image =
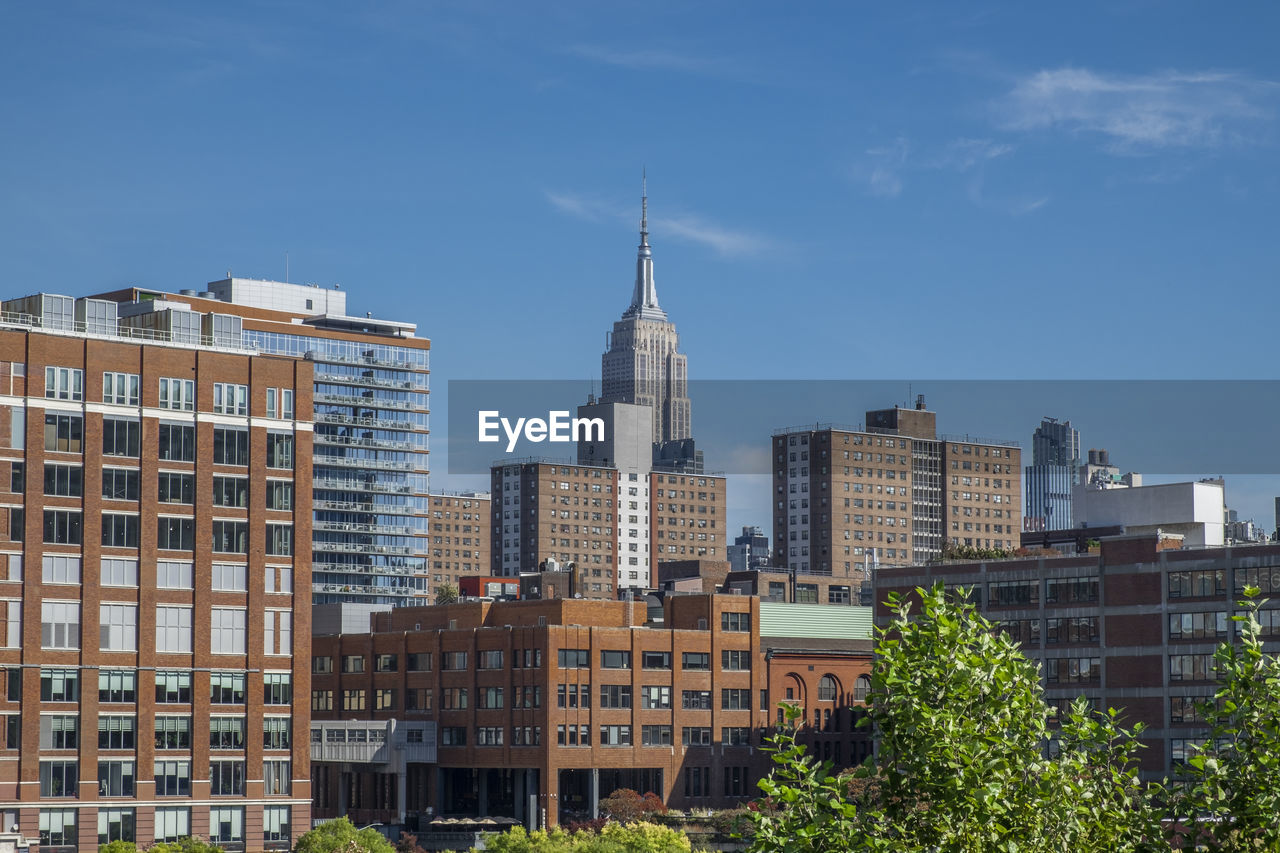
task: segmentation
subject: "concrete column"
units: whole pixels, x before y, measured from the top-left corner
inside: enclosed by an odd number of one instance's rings
[[[590,772],[589,795],[589,810],[591,819],[599,819],[599,770],[593,767]]]
[[[400,772],[395,775],[396,793],[398,820],[401,824],[405,823],[407,812],[407,768],[402,768]]]
[[[348,792],[348,785],[346,775],[340,767],[336,767],[334,774],[337,780],[338,796],[338,810],[340,815],[345,815],[349,813]]]
[[[482,817],[488,815],[488,772],[484,769],[477,769],[473,771],[478,775],[478,782],[477,786],[478,794],[477,808],[478,816]]]

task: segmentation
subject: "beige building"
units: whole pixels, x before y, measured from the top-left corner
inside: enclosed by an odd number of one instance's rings
[[[460,576],[483,574],[490,570],[490,494],[478,492],[430,494],[431,587],[435,590],[442,582],[458,586]]]
[[[726,481],[724,477],[699,474],[684,474],[656,471],[649,475],[652,508],[650,538],[653,543],[655,565],[668,561],[695,559],[726,560]]]

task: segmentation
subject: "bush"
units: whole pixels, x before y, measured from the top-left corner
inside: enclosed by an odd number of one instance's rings
[[[373,828],[357,829],[348,818],[342,817],[322,824],[299,837],[294,853],[397,853],[390,842]]]

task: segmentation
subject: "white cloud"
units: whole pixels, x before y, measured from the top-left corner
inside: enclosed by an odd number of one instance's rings
[[[951,142],[939,158],[932,163],[932,167],[944,169],[949,168],[964,172],[987,161],[1007,155],[1014,150],[1014,146],[987,139],[960,138]]]
[[[666,237],[711,248],[722,256],[745,256],[754,254],[775,245],[771,240],[755,233],[718,224],[696,214],[678,213],[673,215],[649,216],[650,233],[657,239]],[[546,191],[548,202],[562,212],[585,220],[628,223],[633,227],[638,226],[637,212],[634,207],[626,208],[580,194]]]
[[[1017,81],[1010,92],[995,104],[998,121],[1005,129],[1028,130],[1055,128],[1103,135],[1119,150],[1174,147],[1211,147],[1244,139],[1248,123],[1270,118],[1278,88],[1276,84],[1229,72],[1184,73],[1169,71],[1137,76],[1099,73],[1082,67],[1038,71]]]
[[[873,195],[886,198],[897,198],[903,190],[902,172],[907,164],[909,149],[908,141],[903,137],[898,137],[893,143],[887,146],[869,149],[865,152],[869,162],[862,171],[868,185],[869,192]]]

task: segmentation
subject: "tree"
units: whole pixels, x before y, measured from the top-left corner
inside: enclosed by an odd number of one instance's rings
[[[644,811],[644,800],[638,792],[628,788],[621,788],[615,790],[606,798],[598,802],[601,813],[615,820],[625,822],[637,820]]]
[[[138,849],[135,843],[121,840],[115,840],[99,846],[99,853],[138,853]]]
[[[395,853],[395,849],[390,842],[375,829],[370,827],[358,830],[347,817],[343,817],[323,823],[299,837],[294,853]]]
[[[857,771],[858,785],[832,774],[830,763],[818,763],[798,745],[788,727],[773,737],[775,771],[760,785],[767,797],[750,815],[755,828],[751,851],[950,851],[968,853],[991,851],[1133,851],[1159,849],[1160,827],[1138,780],[1135,764],[1138,732],[1119,729],[1115,714],[1093,715],[1084,701],[1073,707],[1053,750],[1046,750],[1052,735],[1036,665],[967,602],[938,586],[918,591],[922,611],[916,617],[905,598],[889,596],[897,618],[878,638],[868,718],[879,734],[878,764],[869,761]],[[794,721],[800,710],[789,707],[786,714]]]
[[[1212,701],[1198,706],[1210,731],[1203,746],[1186,762],[1185,775],[1174,799],[1179,817],[1185,817],[1183,849],[1192,850],[1197,842],[1210,851],[1280,850],[1280,739],[1280,660],[1264,651],[1258,613],[1257,588],[1245,588],[1246,600],[1239,603],[1245,612],[1232,618],[1239,625],[1239,645],[1224,642],[1214,654],[1220,686]]]
[[[186,837],[174,842],[163,842],[148,848],[146,853],[223,853],[222,847],[198,838]]]
[[[689,853],[692,845],[685,834],[672,828],[641,822],[624,825],[610,822],[599,831],[581,830],[571,833],[559,827],[544,831],[526,832],[522,827],[515,827],[504,833],[485,836],[485,849],[491,853]]]
[[[435,603],[440,605],[457,603],[461,599],[459,588],[453,584],[448,582],[444,582],[436,586]]]

